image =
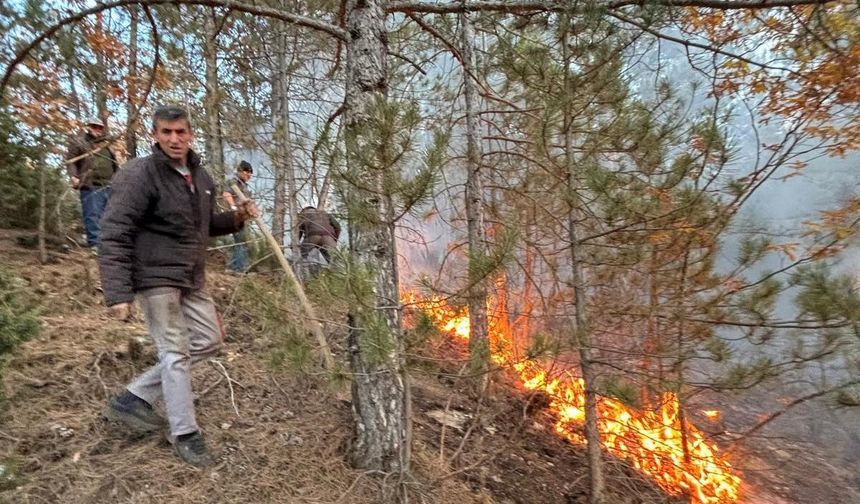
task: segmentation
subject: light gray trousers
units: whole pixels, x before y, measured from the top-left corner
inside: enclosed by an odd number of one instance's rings
[[[223,343],[221,331],[213,300],[207,293],[201,290],[184,292],[177,288],[161,287],[137,292],[137,299],[142,308],[150,336],[154,341],[158,354],[158,363],[132,381],[126,389],[152,405],[163,398],[172,435],[176,436],[197,431],[191,383],[190,366],[218,352]]]

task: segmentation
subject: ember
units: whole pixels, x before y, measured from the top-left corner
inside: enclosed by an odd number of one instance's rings
[[[717,504],[738,502],[741,480],[725,456],[720,454],[715,443],[709,442],[695,426],[687,422],[682,425],[678,397],[667,392],[656,410],[640,411],[607,397],[600,397],[598,405],[600,418],[598,422],[603,446],[610,453],[629,462],[656,482],[663,490],[672,495],[688,495],[693,504]],[[516,371],[524,389],[544,392],[550,400],[550,408],[558,416],[554,431],[576,444],[585,442],[578,428],[585,420],[585,404],[584,384],[581,379],[567,372],[553,378],[537,360],[515,358],[511,333],[504,321],[506,317],[490,317],[490,338],[493,360],[497,365]],[[461,339],[469,339],[469,319],[466,309],[456,310],[440,298],[422,299],[412,291],[403,296],[404,302],[416,306],[427,314],[442,331]],[[707,418],[719,419],[719,411],[704,411]]]

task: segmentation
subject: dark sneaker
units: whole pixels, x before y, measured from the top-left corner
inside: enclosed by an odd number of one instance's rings
[[[149,433],[166,427],[166,421],[159,415],[154,410],[150,404],[126,390],[121,394],[110,399],[109,404],[105,411],[104,416],[110,420],[118,421],[126,425],[136,432],[143,433]]]
[[[196,467],[205,467],[211,465],[213,461],[203,438],[199,431],[194,433],[176,436],[174,440],[174,448],[178,456],[185,462]]]

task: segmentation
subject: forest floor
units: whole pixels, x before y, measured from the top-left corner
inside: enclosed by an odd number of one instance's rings
[[[201,471],[182,464],[173,454],[163,436],[133,437],[100,416],[107,400],[134,376],[154,362],[155,354],[142,322],[122,323],[108,318],[98,291],[96,258],[86,251],[56,252],[53,264],[39,265],[35,251],[18,245],[19,232],[0,231],[0,265],[20,277],[42,300],[42,334],[18,348],[3,369],[0,413],[0,503],[378,503],[390,500],[393,480],[351,468],[346,461],[352,436],[352,415],[347,400],[338,400],[321,373],[305,373],[272,362],[279,342],[268,336],[246,308],[254,300],[237,300],[237,283],[263,281],[252,275],[243,279],[220,273],[224,266],[213,257],[208,286],[222,311],[229,338],[217,362],[200,362],[193,371],[198,419],[217,460],[214,466]],[[414,437],[412,478],[408,483],[410,502],[449,504],[587,503],[587,465],[582,448],[562,440],[552,432],[553,422],[539,398],[523,396],[499,379],[482,401],[470,397],[468,383],[454,377],[456,365],[422,364],[412,374]],[[761,475],[752,478],[745,502],[767,504],[860,502],[849,491],[848,475],[830,469],[811,447],[804,447],[782,460],[779,454],[741,457],[762,467]],[[623,462],[608,461],[609,504],[677,504]],[[337,324],[327,324],[332,346],[342,359],[344,334]],[[441,339],[430,352],[442,352],[441,357],[458,357],[458,344]],[[818,492],[819,500],[797,500],[811,491]]]

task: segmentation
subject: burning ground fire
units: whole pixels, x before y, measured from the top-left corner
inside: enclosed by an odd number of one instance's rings
[[[721,504],[738,502],[741,480],[725,456],[720,454],[715,444],[708,441],[695,426],[686,421],[683,432],[678,399],[673,393],[665,393],[659,408],[649,411],[640,411],[607,397],[600,397],[598,404],[601,441],[605,450],[615,456],[626,460],[638,470],[650,477],[667,493],[673,495],[688,495],[692,504]],[[517,360],[514,355],[512,337],[504,317],[490,317],[490,339],[492,360],[499,366],[514,370],[518,375],[524,388],[545,393],[550,400],[550,408],[557,417],[555,432],[573,442],[581,443],[585,441],[578,428],[585,420],[585,403],[584,384],[581,379],[566,372],[560,376],[549,379],[550,374],[537,360]],[[416,306],[430,316],[439,329],[460,339],[469,339],[469,318],[466,310],[456,310],[439,298],[423,299],[411,291],[404,296],[404,302]],[[709,411],[705,414],[710,418],[718,417],[719,411]]]

